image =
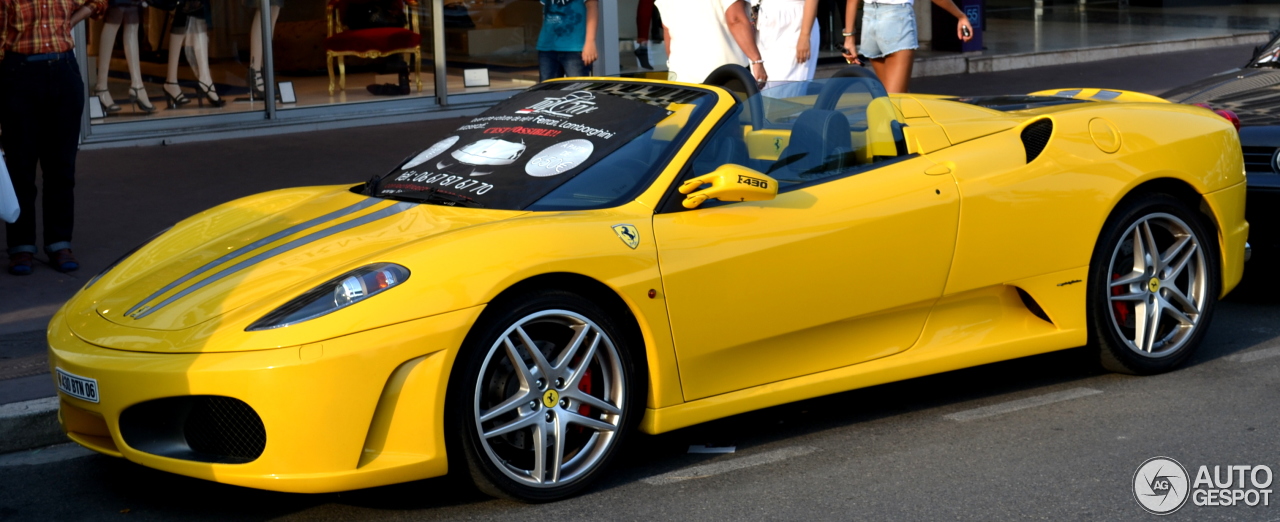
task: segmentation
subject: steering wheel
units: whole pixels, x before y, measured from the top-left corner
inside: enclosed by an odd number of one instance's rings
[[[702,83],[708,85],[722,87],[733,92],[743,94],[749,106],[751,124],[753,130],[759,130],[764,128],[764,111],[762,97],[758,95],[760,91],[755,79],[748,69],[738,64],[725,64],[712,71]]]

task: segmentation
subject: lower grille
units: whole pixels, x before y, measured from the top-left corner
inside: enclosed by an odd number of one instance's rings
[[[129,446],[140,451],[177,459],[219,463],[246,463],[257,459],[265,449],[266,439],[265,427],[260,417],[247,403],[234,398],[219,396],[188,396],[159,399],[134,405],[124,411],[120,419],[121,436]]]
[[[184,430],[187,442],[193,451],[215,455],[222,455],[251,461],[259,457],[265,447],[266,437],[265,427],[256,412],[244,402],[228,397],[208,396],[195,403],[185,423]]]
[[[1243,147],[1245,168],[1247,172],[1262,173],[1275,173],[1280,174],[1277,170],[1275,156],[1277,149],[1276,147]]]

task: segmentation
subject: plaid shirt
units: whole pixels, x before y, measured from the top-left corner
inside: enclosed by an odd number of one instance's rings
[[[39,54],[73,51],[74,44],[68,24],[73,13],[83,6],[88,6],[93,9],[95,15],[103,13],[107,6],[107,0],[0,0],[0,50],[28,54]]]

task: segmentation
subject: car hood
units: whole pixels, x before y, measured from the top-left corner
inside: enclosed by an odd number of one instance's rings
[[[1246,68],[1226,72],[1168,91],[1161,96],[1175,103],[1205,103],[1216,109],[1227,109],[1237,114],[1241,121],[1242,126],[1259,126],[1280,125],[1280,69],[1266,68]]]
[[[372,198],[354,193],[345,186],[295,189],[266,193],[222,205],[185,220],[123,261],[95,283],[76,302],[81,314],[93,313],[116,325],[139,329],[167,331],[191,329],[241,308],[262,308],[251,312],[262,315],[301,293],[347,271],[375,262],[395,262],[394,251],[414,242],[465,228],[507,219],[525,212],[449,207]]]

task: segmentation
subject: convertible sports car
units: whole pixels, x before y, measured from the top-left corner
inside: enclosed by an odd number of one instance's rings
[[[1280,31],[1274,31],[1271,41],[1256,48],[1253,56],[1244,67],[1227,71],[1166,92],[1161,96],[1176,103],[1201,104],[1217,109],[1231,111],[1238,119],[1248,185],[1247,219],[1253,226],[1250,239],[1257,261],[1252,266],[1273,266],[1280,261]],[[1267,287],[1280,285],[1280,278],[1271,271],[1256,273],[1251,270],[1249,275],[1250,285],[1261,284]]]
[[[460,472],[490,494],[531,501],[563,499],[592,483],[634,430],[657,433],[790,401],[1087,344],[1113,370],[1141,375],[1170,370],[1188,359],[1207,331],[1217,300],[1237,284],[1243,268],[1246,236],[1244,172],[1234,126],[1210,111],[1134,93],[1093,89],[971,99],[886,94],[879,82],[849,70],[833,78],[757,93],[744,68],[726,65],[703,84],[581,77],[542,83],[490,109],[382,176],[361,184],[279,190],[227,203],[179,222],[95,277],[52,319],[48,337],[64,429],[73,440],[93,450],[178,474],[270,490],[309,492],[348,490]],[[531,152],[478,177],[436,170],[439,159],[495,137]]]

